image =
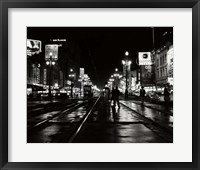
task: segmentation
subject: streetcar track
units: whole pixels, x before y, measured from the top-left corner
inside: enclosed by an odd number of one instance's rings
[[[61,107],[55,107],[55,106],[47,109],[43,109],[43,113],[42,111],[38,113],[34,114],[35,113],[29,113],[27,116],[27,121],[29,116],[32,121],[33,117],[32,116],[36,117],[39,116],[47,114],[53,112],[59,112],[59,113],[63,111],[58,111],[62,109],[63,110],[62,108],[64,107],[59,106]],[[75,105],[76,105],[76,103],[72,103],[72,104],[66,106],[65,108],[69,108]],[[30,121],[29,121],[26,123],[30,123]],[[44,121],[46,120],[43,120],[40,122]],[[52,117],[51,114],[50,117]]]
[[[40,104],[36,106],[27,106],[28,110],[27,113],[35,112],[38,111],[38,109],[37,111],[38,107],[45,110],[54,108],[55,107],[59,107],[57,106],[62,107],[63,107],[63,105],[69,104],[73,104],[78,102],[79,101],[81,100],[74,99],[73,101],[64,101],[67,102],[63,104],[62,102],[55,102],[44,104]],[[85,98],[86,99],[82,99],[83,102],[89,100]]]
[[[54,106],[50,106],[37,109],[30,110],[26,113],[28,113],[28,116],[30,116],[34,114],[34,115],[37,114],[43,114],[49,111],[52,111],[56,109],[57,110],[61,109],[62,107],[63,109],[63,105],[58,105]],[[70,107],[76,104],[77,103],[73,103],[71,104],[66,106],[66,107]]]
[[[61,103],[62,102],[49,102],[51,103],[43,104],[42,103],[38,104],[30,105],[28,102],[27,105],[28,110],[40,107],[45,107],[43,108],[47,107],[51,107],[53,103],[54,106],[56,104],[57,105]]]
[[[84,131],[84,127],[87,125],[94,124],[93,122],[88,122],[88,118],[90,117],[91,113],[93,113],[96,108],[97,104],[102,96],[100,96],[95,100],[88,100],[86,103],[85,101],[81,103],[75,105],[74,107],[65,109],[61,111],[55,115],[48,118],[32,126],[29,130],[35,129],[37,127],[44,128],[49,127],[55,124],[59,124],[58,126],[65,128],[66,129],[62,129],[62,130],[65,134],[63,138],[58,132],[58,134],[54,134],[57,139],[53,142],[64,143],[72,143],[76,141],[77,137],[79,138],[79,135]],[[142,124],[148,128],[165,141],[168,142],[172,142],[174,138],[170,136],[171,132],[173,132],[168,130],[170,129],[166,129],[162,126],[156,122],[146,117],[132,108],[120,102],[120,104],[121,104],[130,110],[134,111],[134,113],[131,113],[131,115],[136,113],[142,121],[132,121],[128,122],[124,121],[120,122],[114,122],[110,121],[106,122],[98,121],[94,123],[97,125],[101,125],[105,126],[110,125],[123,125],[138,124]],[[84,115],[79,121],[75,122],[60,122],[54,121],[55,119],[54,118],[58,117],[59,119],[66,115],[68,113],[70,114],[76,107],[81,106],[82,105],[84,106],[86,110],[84,110],[85,114]]]
[[[61,111],[58,113],[52,116],[47,118],[48,119],[43,120],[28,128],[28,130],[31,130],[39,126],[43,125],[53,119],[57,117],[59,117],[65,114],[67,113],[65,112],[70,112],[74,110],[75,108],[80,107],[85,103],[87,103],[87,101],[83,101],[85,102],[80,103],[73,105],[75,104],[71,104],[72,107],[66,109],[62,111]]]
[[[81,123],[78,127],[74,134],[72,135],[68,141],[68,143],[72,143],[80,131],[86,121],[91,113],[98,102],[101,97],[101,95],[100,95],[89,111],[86,115]]]

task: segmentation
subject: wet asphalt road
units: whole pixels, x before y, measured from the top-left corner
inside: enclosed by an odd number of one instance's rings
[[[103,97],[99,98],[95,98],[82,100],[74,99],[76,100],[58,101],[54,100],[53,102],[28,102],[27,119],[27,143],[66,143],[70,142],[77,143],[169,143],[173,142],[173,116],[161,108],[155,109],[148,107],[142,106],[134,101],[120,100],[120,108],[110,106],[110,102]]]

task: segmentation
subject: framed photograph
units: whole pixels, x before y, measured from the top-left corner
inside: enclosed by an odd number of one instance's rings
[[[1,0],[1,13],[0,42],[1,52],[0,57],[1,71],[0,88],[1,92],[0,99],[1,112],[0,127],[0,165],[1,169],[59,169],[149,169],[199,169],[199,140],[198,91],[199,73],[198,69],[199,41],[199,1],[179,0],[140,1],[95,1],[43,0],[39,1],[27,0],[17,0],[5,1]]]

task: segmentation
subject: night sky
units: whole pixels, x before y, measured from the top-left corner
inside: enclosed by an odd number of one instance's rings
[[[153,32],[151,27],[27,27],[27,38],[41,40],[43,44],[51,39],[67,39],[67,44],[74,43],[79,47],[80,51],[80,66],[85,68],[85,71],[89,76],[94,84],[101,88],[103,87],[105,82],[109,79],[110,75],[114,73],[115,67],[122,71],[122,66],[121,62],[125,57],[124,52],[129,50],[129,57],[132,61],[133,64],[131,65],[132,69],[136,68],[138,67],[135,61],[138,56],[138,52],[145,52],[153,50],[153,48],[158,48],[168,41],[173,41],[173,27],[154,27],[154,47],[153,44]],[[167,31],[168,32],[164,37],[163,34]]]

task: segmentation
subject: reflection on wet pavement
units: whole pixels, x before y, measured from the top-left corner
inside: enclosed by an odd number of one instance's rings
[[[66,113],[64,114],[60,117],[56,117],[52,120],[50,121],[53,122],[78,122],[85,116],[86,112],[85,108],[83,107],[81,107],[76,110],[70,113]]]
[[[53,112],[49,112],[39,115],[38,116],[29,118],[28,121],[29,122],[33,121],[34,122],[38,122],[52,117],[60,112],[61,111],[51,111]]]
[[[94,112],[93,116],[89,119],[84,126],[84,128],[77,137],[74,142],[75,143],[131,143],[167,143],[166,141],[151,130],[145,126],[145,121],[140,118],[133,111],[122,105],[121,106],[120,108],[115,107],[111,107],[108,103],[105,106],[103,102],[102,105],[100,105],[99,109]],[[154,118],[157,119],[157,117]]]
[[[112,118],[111,120],[114,122],[136,122],[140,121],[140,120],[137,115],[134,114],[134,115],[131,113],[133,112],[124,107],[120,108],[116,108],[112,107],[112,110],[111,115],[112,113],[111,117],[112,115],[111,119]]]
[[[95,124],[97,125],[91,124],[87,124],[84,129],[84,131],[81,131],[77,138],[76,138],[74,142],[77,143],[127,143],[157,143],[166,142],[166,141],[159,137],[153,132],[142,124],[115,124],[110,124],[106,123],[108,124]]]
[[[52,140],[52,136],[58,133],[61,127],[55,124],[52,125],[47,127],[43,129],[37,133],[30,136],[30,139],[28,137],[28,141],[31,140],[33,143],[36,142],[48,143],[52,142],[53,138]]]
[[[173,107],[170,107],[166,108],[166,106],[158,104],[148,103],[150,102],[146,102],[145,101],[144,106],[146,106],[153,109],[157,109],[158,111],[165,112],[171,115],[173,115]],[[137,104],[141,104],[141,101],[131,100],[129,100]]]
[[[120,102],[125,105],[134,110],[140,114],[160,124],[163,126],[168,127],[173,127],[173,116],[166,114],[163,113],[149,108],[145,107],[141,105],[136,104],[129,101],[125,101],[121,100]]]
[[[28,107],[32,106],[36,106],[40,104],[44,105],[52,103],[56,103],[59,101],[55,99],[50,100],[52,101],[47,101],[49,100],[45,101],[41,100],[42,101],[28,101],[27,104]]]
[[[166,140],[173,137],[170,136],[165,139],[165,133],[161,130],[154,129],[157,127],[151,128],[152,124],[141,116],[142,115],[164,126],[169,127],[173,127],[173,117],[163,113],[134,103],[129,101],[120,100],[120,108],[116,107],[110,106],[110,102],[102,99],[94,109],[82,127],[80,131],[73,141],[75,143],[166,143],[170,142],[174,139]],[[44,119],[52,118],[40,129],[36,130],[34,134],[29,135],[28,141],[39,143],[49,142],[56,143],[64,143],[68,142],[68,141],[79,126],[81,122],[88,112],[88,106],[87,104],[69,111],[67,109],[61,113],[61,111],[53,111],[38,115],[31,118],[31,121],[36,122],[40,121]]]

